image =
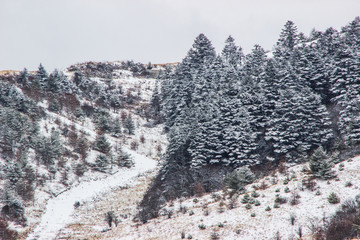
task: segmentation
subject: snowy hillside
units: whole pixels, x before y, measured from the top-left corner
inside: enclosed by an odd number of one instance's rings
[[[82,85],[80,90],[76,89],[81,85],[73,86],[70,94],[63,104],[57,94],[51,95],[53,90],[40,89],[42,95],[48,94],[53,97],[42,97],[36,101],[31,102],[32,93],[33,89],[29,89],[22,85],[22,81],[32,84],[37,80],[36,72],[31,74],[23,72],[18,75],[5,75],[1,84],[2,97],[8,102],[17,101],[12,91],[41,111],[41,117],[31,120],[38,129],[35,143],[30,143],[29,149],[21,162],[14,160],[9,160],[11,156],[0,159],[2,174],[0,179],[1,193],[3,199],[0,203],[3,215],[8,220],[5,226],[0,225],[6,239],[53,239],[62,226],[66,224],[74,208],[74,203],[100,196],[114,188],[128,186],[137,181],[137,176],[150,170],[154,171],[160,157],[166,149],[167,141],[161,125],[153,125],[149,116],[144,114],[151,98],[156,79],[133,76],[133,72],[124,70],[122,74],[118,73],[114,78],[110,79],[99,77],[82,77],[83,81],[93,85],[88,88]],[[108,85],[113,89],[121,90],[112,97],[122,105],[108,110],[104,107],[106,102],[101,101],[95,104],[95,100],[103,99],[102,94],[107,97]],[[47,79],[57,78],[69,85],[74,84],[68,80],[75,80],[74,72],[53,72]],[[47,147],[49,152],[61,153],[47,162],[42,157],[40,150]],[[92,88],[99,88],[99,92],[88,95],[83,93]],[[77,115],[67,103],[78,103]],[[58,98],[62,108],[51,108]],[[10,121],[1,126],[3,131],[12,126]],[[22,153],[20,147],[14,147],[12,151]],[[10,115],[6,112],[1,117],[8,119]],[[17,80],[21,84],[13,85],[13,79]],[[105,162],[99,162],[100,156],[104,156]],[[42,148],[36,141],[44,141]],[[30,183],[26,186],[22,185],[22,181]],[[28,117],[21,111],[19,116]],[[6,105],[3,111],[9,111]],[[24,190],[19,190],[20,186],[24,186]],[[107,128],[102,129],[100,123]],[[28,175],[29,170],[34,175]],[[20,214],[15,213],[19,208]],[[60,90],[65,85],[60,85]],[[104,139],[104,143],[99,140]]]
[[[41,63],[37,71],[11,71],[0,73],[0,237],[7,240],[22,239],[239,239],[311,239],[342,240],[360,236],[360,17],[338,30],[330,28],[323,32],[313,31],[308,37],[299,32],[294,22],[287,21],[272,51],[268,52],[259,45],[255,45],[251,53],[245,55],[233,37],[229,36],[221,53],[217,53],[209,38],[202,33],[197,36],[182,62],[171,64],[145,64],[129,61],[77,63],[62,71],[47,72]]]
[[[83,239],[170,239],[181,239],[182,232],[186,239],[254,239],[312,239],[317,230],[327,223],[338,208],[348,200],[352,200],[356,196],[360,197],[360,156],[334,166],[338,178],[330,181],[314,180],[308,185],[309,174],[303,170],[308,167],[304,164],[287,168],[283,173],[275,172],[270,176],[259,179],[254,183],[246,187],[246,192],[257,202],[249,204],[241,203],[246,193],[230,198],[227,192],[221,191],[190,198],[177,200],[169,203],[161,209],[163,215],[144,224],[136,224],[131,220],[136,212],[136,203],[141,199],[141,195],[149,181],[149,177],[144,176],[142,182],[134,186],[114,190],[110,195],[87,202],[75,210],[72,221],[61,232],[58,238]],[[119,217],[120,221],[117,226],[109,227],[104,219],[105,211],[114,211]],[[329,203],[328,198],[332,191],[340,197],[340,203],[336,204]],[[283,202],[276,203],[275,199],[283,199]],[[270,206],[270,211],[265,209]],[[259,196],[253,194],[255,191]]]
[[[85,201],[98,198],[112,191],[112,189],[122,187],[130,187],[134,184],[136,177],[147,172],[147,171],[154,170],[156,166],[156,162],[153,160],[136,153],[130,150],[126,150],[134,159],[135,166],[133,168],[121,170],[110,176],[105,178],[91,181],[82,182],[69,190],[51,199],[47,203],[45,213],[41,218],[41,222],[36,228],[33,233],[29,235],[27,239],[55,239],[59,230],[71,222],[71,217],[76,202],[79,202],[80,206]]]

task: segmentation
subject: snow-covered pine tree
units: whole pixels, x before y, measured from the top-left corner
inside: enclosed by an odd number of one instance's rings
[[[354,47],[356,43],[347,41],[349,39],[358,38],[360,34],[356,32],[358,22],[356,19],[343,29],[342,41],[340,43],[334,54],[333,69],[331,76],[331,86],[332,100],[339,107],[338,128],[343,139],[348,146],[352,146],[360,143],[359,108],[359,96],[360,92],[359,88],[360,84],[360,51],[358,47]]]
[[[294,50],[296,45],[298,44],[298,37],[297,28],[294,23],[295,22],[289,21],[287,21],[282,30],[279,38],[275,47],[274,56],[275,57],[281,59],[287,60],[291,59]]]
[[[98,151],[102,153],[107,154],[111,151],[111,145],[106,136],[101,134],[96,137],[93,148]]]
[[[360,87],[360,83],[354,84],[349,85],[345,94],[341,96],[338,100],[338,104],[340,107],[338,126],[342,137],[344,141],[347,146],[355,146],[360,144],[360,95],[359,91]]]
[[[17,82],[23,86],[26,87],[30,87],[31,85],[31,83],[29,79],[29,74],[27,69],[25,68],[24,67],[23,71],[21,71],[17,77]]]
[[[130,114],[124,121],[123,123],[123,127],[126,129],[128,134],[131,135],[135,134],[135,125],[131,116]]]
[[[225,44],[225,46],[222,51],[221,54],[222,57],[224,62],[230,66],[235,67],[233,68],[238,69],[242,64],[243,59],[244,55],[241,47],[236,46],[234,38],[231,36],[230,36],[226,39]]]
[[[151,98],[150,102],[151,110],[152,115],[156,118],[158,118],[160,116],[161,108],[161,99],[159,87],[159,78],[156,82],[152,97]]]
[[[115,118],[112,122],[111,131],[111,135],[118,138],[120,137],[122,133],[121,126],[121,122],[120,118],[116,117],[118,118]]]
[[[256,88],[260,80],[259,79],[260,75],[264,72],[265,62],[266,64],[266,55],[264,49],[259,45],[255,45],[251,53],[245,56],[245,62],[242,71],[243,78],[242,79],[242,85],[243,85],[251,89],[252,88]]]
[[[101,172],[106,172],[108,170],[110,162],[110,159],[104,154],[100,153],[96,158],[95,162],[95,166],[94,169]]]
[[[49,76],[47,72],[41,63],[40,64],[36,73],[35,81],[39,84],[35,84],[38,85],[39,85],[41,89],[46,89],[48,84],[47,81]]]
[[[359,48],[360,46],[360,18],[358,15],[356,18],[347,25],[344,27],[343,27],[341,32],[344,34],[344,40],[347,45],[352,47],[354,50]]]
[[[310,159],[310,161],[309,165],[311,173],[315,176],[322,179],[330,179],[335,177],[336,176],[334,171],[332,170],[333,164],[329,161],[329,157],[321,146],[319,148],[315,150]]]

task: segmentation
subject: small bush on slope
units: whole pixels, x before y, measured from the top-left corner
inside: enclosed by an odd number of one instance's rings
[[[340,202],[340,200],[338,196],[338,195],[333,192],[328,196],[328,202],[331,204],[336,204]]]

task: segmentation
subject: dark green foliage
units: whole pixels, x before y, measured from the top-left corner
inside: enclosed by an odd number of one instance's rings
[[[256,198],[260,196],[260,194],[255,191],[251,193],[251,197]]]
[[[206,229],[206,225],[202,223],[203,224],[199,224],[198,226],[200,230],[202,230]]]
[[[130,155],[123,151],[120,151],[115,158],[115,160],[116,164],[120,167],[125,167],[130,168],[134,166],[134,163]]]
[[[109,112],[107,110],[99,108],[97,108],[93,116],[93,121],[95,125],[96,129],[97,129],[103,132],[110,132],[111,130],[111,120]]]
[[[340,151],[349,148],[356,149],[360,142],[359,99],[359,48],[358,19],[344,28],[342,34],[331,28],[322,33],[315,33],[309,38],[298,32],[294,23],[289,21],[285,24],[275,48],[274,57],[269,59],[264,50],[259,46],[255,46],[252,52],[243,58],[234,43],[234,39],[229,36],[221,57],[217,57],[209,40],[202,34],[196,38],[192,47],[184,59],[173,72],[167,71],[161,74],[160,108],[165,121],[165,129],[168,133],[169,145],[165,155],[165,164],[160,174],[162,183],[157,185],[160,189],[152,188],[153,192],[159,191],[159,195],[173,187],[167,185],[172,176],[180,172],[190,174],[183,178],[190,182],[198,176],[194,173],[210,166],[229,167],[233,169],[244,165],[257,166],[274,165],[280,161],[289,162],[304,162],[314,152],[310,165],[312,173],[317,177],[327,180],[335,176],[331,169],[332,165],[328,157],[319,157],[316,148],[325,149],[329,152],[334,150],[336,141]],[[227,173],[225,184],[236,191],[243,188],[235,173]],[[290,202],[298,203],[296,195]],[[181,186],[177,190],[184,191]]]
[[[310,161],[309,165],[311,173],[315,176],[322,179],[331,179],[335,177],[336,177],[335,173],[332,169],[333,165],[329,160],[328,156],[322,148],[321,147],[317,149],[316,149],[310,159]]]
[[[110,152],[111,148],[111,146],[108,140],[105,135],[98,135],[96,139],[95,140],[94,144],[93,149],[105,154],[108,154]]]
[[[46,89],[47,87],[47,81],[48,77],[49,77],[47,72],[44,67],[43,67],[41,63],[40,64],[36,73],[35,82],[36,80],[38,86],[42,89]]]
[[[328,197],[328,202],[331,204],[336,204],[340,202],[340,199],[336,193],[332,192]]]
[[[14,164],[8,166],[7,170],[6,171],[7,179],[13,184],[17,183],[23,176],[23,174],[22,169],[21,169],[19,164],[18,163],[14,163]]]
[[[114,212],[115,211],[110,211],[106,213],[105,216],[105,221],[108,223],[109,227],[112,227],[112,223],[114,223],[116,227],[118,225],[119,221],[117,217]]]
[[[19,88],[12,84],[11,84],[4,82],[0,82],[0,105],[4,107],[8,107],[21,112],[27,114],[32,117],[36,117],[38,114],[38,110],[36,105],[34,101],[25,96]]]
[[[54,165],[55,163],[59,158],[63,152],[64,150],[63,144],[60,138],[60,133],[54,129],[52,129],[51,135],[48,139],[48,137],[41,137],[37,140],[36,145],[36,152],[40,160],[43,164],[47,166]]]
[[[29,79],[29,74],[26,68],[23,68],[25,69],[21,72],[20,73],[17,77],[17,82],[23,86],[26,87],[30,87],[31,85],[31,83]]]
[[[227,187],[235,191],[240,191],[244,190],[245,185],[252,183],[255,179],[255,177],[251,171],[251,170],[245,167],[241,167],[243,168],[240,168],[227,174],[224,180]]]
[[[115,137],[120,137],[122,132],[121,129],[121,123],[120,118],[116,118],[112,121],[111,130],[111,135]]]
[[[243,197],[241,201],[243,204],[248,203],[250,199],[250,198],[249,194],[246,193]]]
[[[250,209],[253,207],[248,203],[245,205],[245,208],[249,210]]]
[[[96,159],[95,164],[95,165],[94,169],[101,172],[105,172],[107,171],[110,164],[110,160],[109,157],[103,154],[99,154]]]
[[[225,62],[236,69],[241,66],[243,58],[244,57],[241,48],[235,45],[235,39],[230,36],[226,39],[224,48],[222,51],[221,55]]]
[[[75,174],[79,177],[83,176],[88,169],[87,168],[85,164],[84,163],[80,163],[76,165],[75,168]]]
[[[131,116],[129,115],[123,122],[123,126],[126,130],[127,134],[132,135],[136,132],[134,132],[135,130],[135,126]]]
[[[150,99],[151,112],[153,116],[153,118],[159,118],[161,113],[161,97],[159,91],[159,83],[157,80],[155,87],[151,100]]]
[[[85,117],[85,115],[82,109],[80,108],[78,108],[76,109],[74,114],[76,118],[81,119],[84,117]]]
[[[59,102],[56,98],[53,98],[49,100],[49,103],[48,110],[52,112],[59,113],[61,109],[61,106]]]
[[[5,216],[12,221],[16,221],[15,222],[24,226],[26,225],[26,220],[27,222],[25,215],[25,211],[24,207],[20,201],[16,199],[11,198],[3,207],[2,206],[1,213],[4,217]]]
[[[73,147],[75,148],[74,151],[78,153],[79,153],[82,159],[85,159],[88,153],[90,147],[90,143],[88,141],[85,136],[81,136],[77,141],[76,144],[77,145]]]
[[[37,124],[31,120],[28,116],[9,108],[4,108],[0,107],[0,142],[3,153],[15,153],[17,149],[21,148],[24,149],[28,149],[29,147],[34,145],[36,137],[37,137],[39,128]]]

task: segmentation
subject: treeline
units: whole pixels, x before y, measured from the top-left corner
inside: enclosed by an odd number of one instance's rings
[[[92,77],[111,78],[118,75],[119,73],[121,77],[121,72],[116,74],[115,70],[126,70],[131,72],[133,76],[138,77],[147,77],[151,74],[148,72],[152,67],[150,63],[147,66],[142,63],[136,62],[130,60],[128,61],[122,61],[117,63],[111,62],[94,62],[90,61],[90,62],[81,63],[70,66],[67,70],[71,72],[80,72],[88,77]]]
[[[165,201],[176,197],[194,195],[194,185],[202,184],[206,191],[217,189],[222,185],[224,173],[245,165],[264,169],[282,162],[304,162],[319,147],[326,149],[330,153],[338,154],[346,149],[356,149],[360,141],[360,21],[358,17],[339,31],[330,28],[323,32],[313,30],[308,38],[298,31],[292,20],[286,23],[272,52],[266,52],[260,45],[255,45],[251,53],[245,56],[241,48],[237,46],[231,36],[225,41],[225,46],[220,55],[216,53],[210,41],[204,34],[200,34],[195,40],[193,45],[175,71],[165,71],[160,75],[161,89],[153,95],[153,106],[163,118],[168,132],[169,144],[165,158],[165,164],[141,204],[140,219],[145,220],[157,216],[157,209]]]

